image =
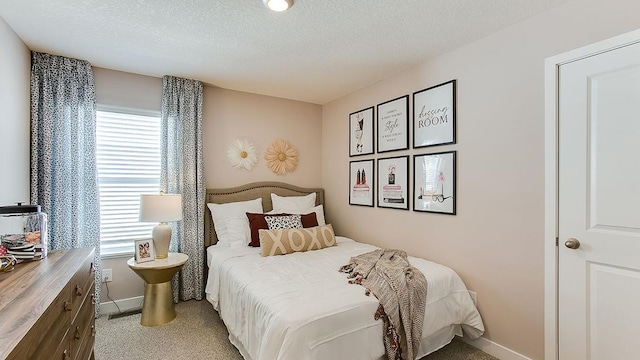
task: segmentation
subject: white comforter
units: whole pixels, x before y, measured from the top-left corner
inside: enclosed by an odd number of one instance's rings
[[[351,257],[377,249],[376,247],[337,236],[338,245],[330,248],[281,256],[261,257],[259,248],[229,248],[212,246],[207,249],[209,273],[206,289],[207,298],[218,312],[228,328],[232,342],[238,347],[245,358],[255,360],[344,359],[379,359],[384,353],[382,342],[382,320],[374,321],[374,314],[379,304],[374,295],[366,296],[362,286],[348,284],[346,274],[338,272],[339,267],[348,262]],[[423,339],[453,324],[460,324],[471,338],[479,337],[484,330],[481,318],[459,276],[450,268],[418,258],[409,257],[410,263],[425,274],[428,285],[423,333]]]

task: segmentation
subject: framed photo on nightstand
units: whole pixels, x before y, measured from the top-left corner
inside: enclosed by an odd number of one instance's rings
[[[154,246],[153,239],[143,239],[141,240],[137,240],[133,243],[135,243],[135,262],[140,263],[149,261],[153,261],[155,258],[155,251]]]

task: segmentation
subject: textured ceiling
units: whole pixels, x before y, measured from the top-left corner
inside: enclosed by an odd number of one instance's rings
[[[270,11],[258,0],[0,0],[0,15],[32,50],[85,59],[95,66],[159,77],[166,74],[197,79],[217,87],[323,104],[416,65],[428,58],[475,40],[544,11],[568,0],[296,0],[290,10],[280,13]]]

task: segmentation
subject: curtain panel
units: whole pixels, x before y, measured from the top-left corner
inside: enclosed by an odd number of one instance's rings
[[[48,217],[48,236],[50,250],[90,247],[95,248],[95,298],[100,299],[101,268],[100,264],[100,240],[99,235],[100,215],[96,161],[96,120],[95,87],[91,65],[87,62],[43,53],[32,52],[31,85],[31,161],[30,188],[32,204],[39,204]]]
[[[206,190],[204,176],[202,145],[202,109],[203,87],[202,82],[170,76],[163,76],[163,87],[161,133],[161,190],[168,194],[182,194],[183,219],[179,222],[169,223],[173,230],[170,248],[170,252],[181,252],[188,255],[189,259],[174,279],[173,288],[175,301],[193,299],[202,300],[204,291],[204,266],[205,262],[204,239],[204,213]]]

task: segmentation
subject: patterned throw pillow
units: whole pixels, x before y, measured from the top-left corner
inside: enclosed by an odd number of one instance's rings
[[[301,252],[320,249],[336,245],[335,235],[331,224],[311,228],[279,230],[259,230],[260,243],[262,256],[269,256],[289,254],[295,252]]]
[[[267,223],[269,230],[294,229],[302,229],[303,227],[300,215],[289,215],[285,216],[264,216]]]
[[[251,235],[251,240],[248,246],[256,247],[260,246],[259,234],[258,233],[260,229],[269,229],[268,225],[265,219],[266,216],[287,216],[293,214],[276,214],[250,213],[246,213],[249,223]],[[303,228],[315,227],[319,225],[325,225],[318,223],[317,217],[315,212],[312,212],[308,214],[300,214]]]

